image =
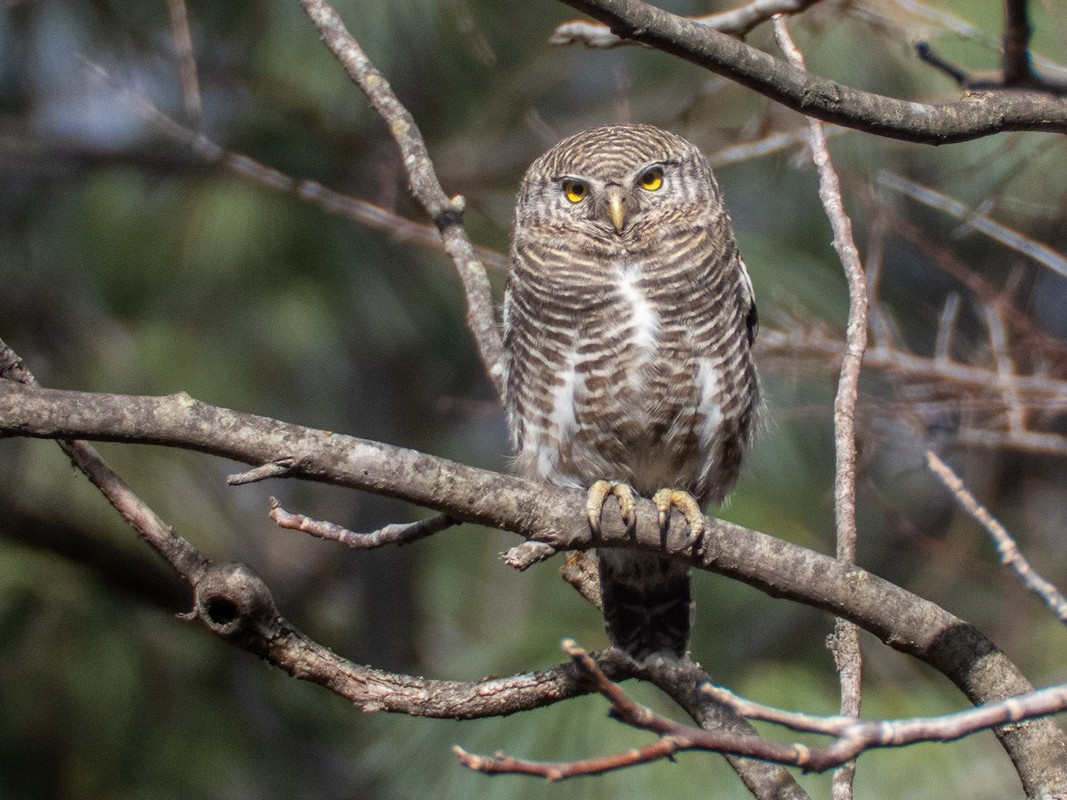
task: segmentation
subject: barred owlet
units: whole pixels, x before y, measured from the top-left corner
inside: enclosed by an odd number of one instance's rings
[[[532,164],[523,180],[516,211],[504,315],[509,418],[520,471],[528,477],[587,490],[590,526],[598,534],[604,500],[614,494],[627,524],[632,526],[634,494],[654,498],[665,528],[673,506],[686,515],[694,542],[703,532],[702,506],[721,501],[734,484],[752,430],[760,395],[750,351],[758,327],[752,287],[710,166],[695,146],[679,136],[645,124],[593,128],[563,140]],[[600,548],[598,556],[603,609],[610,640],[640,662],[655,654],[682,658],[687,648],[692,610],[688,566],[648,551]]]

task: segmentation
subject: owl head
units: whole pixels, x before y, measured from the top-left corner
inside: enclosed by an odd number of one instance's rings
[[[685,221],[697,225],[710,214],[719,215],[722,207],[718,189],[706,159],[692,143],[670,132],[649,125],[613,125],[586,130],[561,141],[533,163],[525,175],[516,210],[516,232],[551,229],[561,235],[585,234],[588,239],[603,243],[639,242],[666,223]]]

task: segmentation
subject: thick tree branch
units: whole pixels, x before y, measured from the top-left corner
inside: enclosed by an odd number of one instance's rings
[[[741,39],[757,26],[777,14],[797,14],[819,0],[752,0],[742,6],[726,11],[688,18],[703,26]],[[632,43],[613,34],[608,26],[583,20],[572,20],[560,24],[555,28],[549,40],[550,44],[581,44],[587,47],[601,49]]]
[[[583,491],[561,489],[469,467],[425,454],[204,404],[184,394],[161,397],[134,397],[40,389],[0,381],[0,434],[46,438],[75,438],[161,444],[200,451],[255,465],[293,456],[293,476],[350,487],[399,498],[442,512],[457,520],[488,525],[544,542],[559,551],[594,546],[585,520]],[[673,522],[667,537],[674,556],[697,567],[733,577],[777,597],[795,600],[849,619],[894,648],[921,659],[950,678],[974,704],[1026,693],[1033,689],[1015,666],[977,629],[935,605],[861,569],[767,535],[720,520],[708,519],[704,541],[695,553],[681,548],[688,531],[683,520]],[[1031,794],[1038,795],[1050,787],[1067,795],[1067,742],[1057,726],[1046,719],[996,730]],[[632,543],[621,521],[606,516],[599,546],[634,546],[662,552],[657,510],[651,501],[639,501],[636,539]]]
[[[193,591],[193,609],[184,617],[199,620],[220,637],[261,657],[295,677],[315,682],[359,705],[365,711],[386,710],[416,716],[434,716],[461,719],[508,714],[547,705],[583,692],[583,685],[567,678],[560,670],[469,682],[432,680],[390,673],[349,663],[296,630],[279,614],[267,585],[244,564],[214,564],[196,548],[169,528],[115,475],[89,445],[82,442],[58,442],[142,538],[168,560]],[[691,661],[678,665],[659,665],[643,670],[644,677],[668,691],[703,726],[749,738],[757,735],[751,725],[720,705],[701,698],[694,701],[695,687],[709,679]],[[285,514],[272,497],[272,518],[284,525],[363,549],[389,544],[409,543],[456,523],[442,513],[423,522],[360,535],[331,524]],[[757,800],[806,800],[807,796],[794,780],[774,765],[726,755],[728,761]],[[33,377],[15,353],[0,340],[0,386],[10,381],[36,387]],[[283,457],[263,464],[274,477],[284,477],[304,464],[301,458]],[[632,671],[633,663],[624,657],[622,676]],[[605,663],[612,663],[610,650]]]
[[[891,98],[847,87],[792,66],[734,38],[636,0],[562,0],[569,5],[607,24],[616,35],[636,41],[692,62],[754,90],[783,105],[820,120],[896,139],[933,144],[960,142],[1010,130],[1033,130],[1067,132],[1067,98],[1036,90],[1001,90],[970,94],[954,103],[926,104]]]

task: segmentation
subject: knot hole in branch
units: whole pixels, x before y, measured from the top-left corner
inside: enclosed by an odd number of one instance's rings
[[[266,584],[246,565],[237,562],[211,566],[196,585],[196,615],[216,634],[245,648],[254,650],[270,637],[280,618],[272,596]]]

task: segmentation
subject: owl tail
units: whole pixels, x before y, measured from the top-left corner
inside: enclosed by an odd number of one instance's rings
[[[690,576],[688,567],[675,561],[651,554],[605,549],[598,552],[600,582],[603,611],[610,641],[640,663],[655,655],[677,658],[683,657],[687,650],[693,607],[690,591]]]

